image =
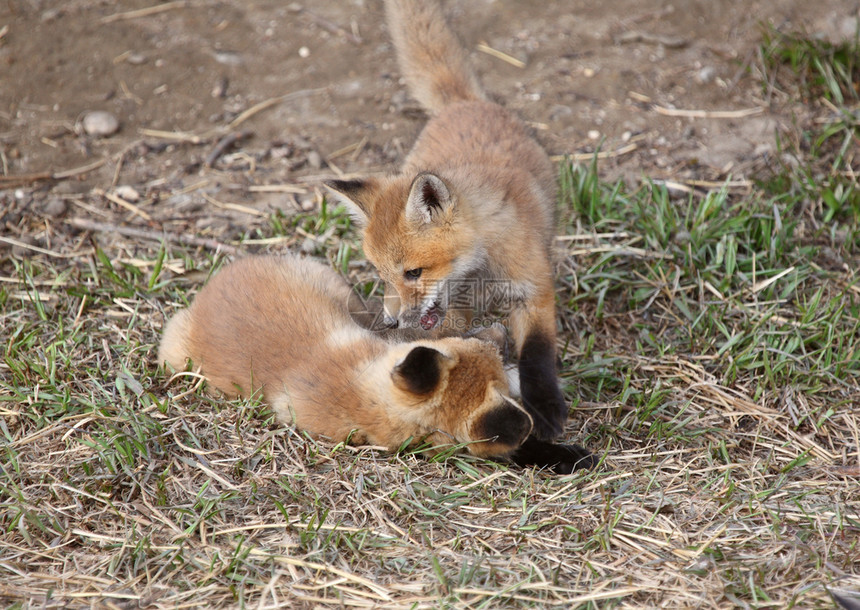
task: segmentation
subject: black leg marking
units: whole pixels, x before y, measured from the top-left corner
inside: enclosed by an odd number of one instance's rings
[[[598,462],[597,457],[585,449],[577,445],[566,445],[556,444],[529,437],[510,457],[511,461],[520,466],[527,467],[551,468],[557,474],[568,474],[578,469],[585,468],[593,468]]]
[[[520,352],[519,369],[522,399],[525,409],[531,414],[534,421],[533,436],[543,440],[552,440],[561,434],[568,415],[568,409],[558,384],[555,345],[551,339],[536,333],[527,336]]]

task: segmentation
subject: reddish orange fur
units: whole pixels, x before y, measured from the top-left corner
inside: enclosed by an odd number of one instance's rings
[[[517,448],[531,428],[531,418],[510,398],[498,348],[477,339],[454,338],[390,344],[378,335],[357,325],[348,313],[349,288],[333,270],[314,262],[293,257],[260,256],[240,259],[224,268],[202,289],[188,309],[177,313],[166,325],[159,351],[159,361],[183,371],[189,359],[200,368],[211,386],[232,397],[260,392],[282,421],[333,440],[375,444],[395,449],[411,438],[436,444],[467,443],[469,451],[480,456],[503,456]],[[439,351],[442,365],[438,386],[428,395],[413,394],[395,373],[396,366],[418,345]],[[499,409],[525,426],[518,438],[494,439],[487,436],[486,416]]]
[[[555,366],[556,323],[551,253],[556,195],[555,171],[546,153],[531,137],[522,122],[498,104],[486,101],[466,61],[466,54],[449,30],[435,2],[428,0],[386,0],[389,27],[401,67],[412,94],[433,114],[397,174],[358,181],[328,183],[350,208],[363,231],[363,250],[388,286],[400,295],[400,323],[413,324],[427,318],[427,312],[446,310],[444,287],[462,279],[481,278],[506,281],[518,303],[510,315],[511,332],[519,354],[528,342],[541,348],[528,349],[527,376],[521,379],[526,408],[535,418],[536,433],[545,440],[560,434],[568,409],[558,388]],[[432,176],[443,185],[442,196],[422,184],[422,176]],[[422,269],[420,280],[404,277],[405,271]]]

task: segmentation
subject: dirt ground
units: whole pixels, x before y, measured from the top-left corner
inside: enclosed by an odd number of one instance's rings
[[[155,347],[165,319],[204,279],[216,252],[296,249],[341,227],[324,254],[355,264],[350,273],[373,273],[350,248],[359,241],[345,221],[314,233],[271,212],[315,211],[323,178],[396,168],[423,124],[423,113],[404,91],[384,26],[381,0],[0,0],[0,404],[3,457],[0,520],[0,601],[24,607],[276,607],[338,606],[439,607],[438,593],[478,608],[494,605],[660,607],[830,607],[829,586],[857,590],[856,385],[837,376],[856,369],[856,259],[856,219],[822,237],[817,260],[797,265],[796,304],[771,301],[764,290],[796,269],[781,260],[767,268],[770,279],[757,283],[757,248],[750,247],[752,278],[726,272],[727,297],[680,262],[712,259],[677,256],[674,288],[654,274],[628,284],[625,295],[646,287],[631,317],[626,299],[580,300],[562,321],[564,339],[594,338],[594,344],[567,356],[603,401],[604,375],[618,375],[639,403],[577,401],[566,435],[607,453],[612,471],[556,484],[530,472],[392,457],[368,447],[322,451],[290,427],[260,426],[262,411],[230,408],[177,381],[168,390],[155,366]],[[780,90],[779,79],[762,72],[762,27],[843,41],[857,34],[860,0],[446,0],[446,11],[468,47],[487,90],[527,119],[551,155],[588,161],[601,149],[600,178],[667,181],[678,191],[730,181],[744,198],[754,176],[789,159],[797,134],[831,113],[825,100],[807,104]],[[720,298],[698,297],[709,322],[723,315],[722,336],[676,350],[671,317],[706,287]],[[765,379],[723,379],[724,367],[753,328],[763,340],[742,361],[770,370]],[[769,353],[822,369],[778,388]],[[782,353],[782,323],[800,335],[818,306],[827,319],[792,349]],[[88,112],[105,111],[119,122],[116,132],[94,134]],[[617,359],[619,346],[644,345],[645,353]],[[615,277],[632,278],[640,268],[623,260]],[[595,264],[595,277],[612,265]]]
[[[334,174],[384,170],[399,162],[422,124],[422,112],[404,93],[383,24],[381,2],[365,0],[301,2],[192,0],[174,2],[86,0],[15,0],[0,4],[0,156],[3,176],[0,204],[7,211],[2,232],[25,237],[22,227],[33,214],[59,222],[71,216],[100,216],[84,199],[99,189],[136,205],[123,209],[108,198],[95,197],[101,205],[123,213],[125,220],[153,226],[180,213],[185,220],[171,228],[204,231],[225,216],[201,195],[265,211],[314,206],[316,184]],[[551,155],[587,154],[599,147],[610,155],[600,166],[607,178],[740,179],[774,152],[774,132],[803,111],[761,87],[757,72],[762,23],[839,40],[853,35],[857,26],[857,0],[800,1],[652,0],[583,1],[449,0],[446,8],[456,29],[474,50],[473,59],[487,89],[530,121]],[[119,131],[106,137],[86,133],[83,117],[91,110],[106,110],[119,120]],[[672,116],[678,110],[730,112],[725,118]],[[480,43],[522,64],[479,50]],[[291,189],[273,185],[308,184],[308,188]],[[224,148],[224,136],[239,138]]]

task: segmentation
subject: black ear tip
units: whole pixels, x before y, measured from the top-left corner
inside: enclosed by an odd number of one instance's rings
[[[400,387],[415,394],[428,394],[434,391],[440,382],[442,371],[441,362],[445,356],[437,350],[424,346],[416,346],[396,365],[392,374]]]
[[[365,185],[365,181],[358,179],[343,180],[341,179],[330,179],[324,181],[324,185],[333,190],[349,195],[353,194],[363,189]]]
[[[513,448],[518,446],[526,439],[532,428],[532,421],[530,416],[523,410],[505,401],[504,403],[482,415],[473,425],[471,432],[476,440],[492,439],[496,442]]]

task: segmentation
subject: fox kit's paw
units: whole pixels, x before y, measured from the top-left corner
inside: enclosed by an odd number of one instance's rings
[[[593,468],[598,462],[597,457],[582,447],[573,444],[569,445],[555,444],[540,440],[532,436],[528,438],[511,456],[511,460],[517,465],[529,467],[549,468],[558,474],[568,474],[576,470],[584,468]]]

